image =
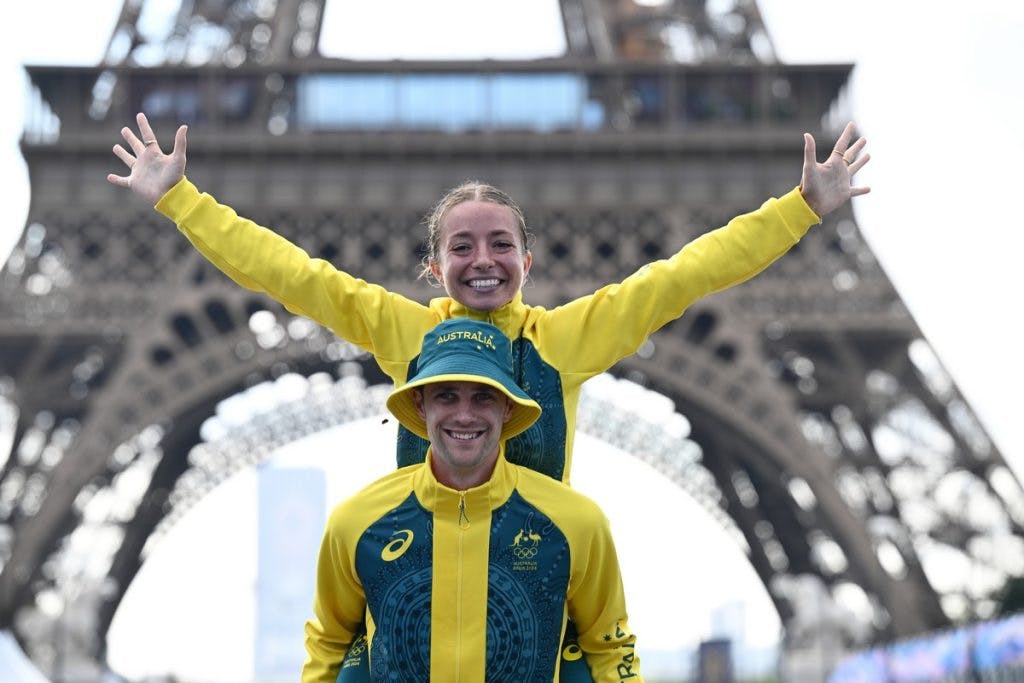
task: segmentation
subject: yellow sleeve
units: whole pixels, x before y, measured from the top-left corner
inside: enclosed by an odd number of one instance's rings
[[[544,348],[544,356],[563,372],[591,376],[604,371],[622,358],[635,352],[653,332],[680,316],[696,300],[744,281],[759,273],[796,244],[819,218],[808,206],[798,190],[794,190],[778,199],[769,199],[757,210],[734,218],[726,225],[694,239],[672,257],[647,264],[620,283],[609,285],[593,293],[550,311],[537,322],[538,345]],[[566,339],[579,340],[568,344]]]
[[[305,624],[305,646],[307,653],[301,676],[302,683],[335,683],[343,659],[365,618],[366,597],[355,570],[355,547],[358,537],[344,529],[342,521],[349,517],[342,509],[344,504],[333,511],[319,551],[313,609],[314,617]]]
[[[635,649],[636,638],[629,628],[623,588],[618,561],[607,519],[593,503],[595,521],[589,526],[591,532],[585,537],[576,553],[580,559],[578,565],[574,564],[568,596],[568,613],[578,629],[578,642],[595,683],[628,681],[642,683],[639,657]]]
[[[176,223],[179,229],[210,262],[242,287],[271,296],[293,313],[307,317],[330,329],[340,337],[385,360],[407,360],[419,349],[424,332],[439,322],[426,306],[340,271],[322,259],[312,258],[303,250],[272,231],[240,216],[230,207],[220,204],[210,194],[202,193],[184,177],[160,199],[155,208]]]

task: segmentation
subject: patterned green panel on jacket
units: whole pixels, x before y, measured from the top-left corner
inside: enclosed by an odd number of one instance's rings
[[[550,646],[561,642],[564,608],[570,572],[570,554],[567,540],[559,528],[515,491],[506,503],[492,513],[488,576],[487,643],[486,681],[542,681],[553,680],[558,662],[559,648]]]
[[[407,681],[411,683],[429,680],[433,538],[432,516],[420,504],[413,493],[402,503],[368,528],[360,538],[356,551],[356,570],[365,592],[368,608],[376,624],[371,659],[372,680]]]

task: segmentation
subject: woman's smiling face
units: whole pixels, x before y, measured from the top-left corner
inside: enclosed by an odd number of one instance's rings
[[[430,263],[431,272],[453,299],[470,308],[481,311],[492,311],[509,302],[521,288],[532,262],[532,256],[524,244],[517,221],[508,207],[488,201],[473,200],[460,203],[448,210],[444,217],[438,247],[438,258]]]

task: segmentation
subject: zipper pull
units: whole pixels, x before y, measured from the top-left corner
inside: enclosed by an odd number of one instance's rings
[[[466,514],[465,503],[465,493],[460,491],[459,512],[458,525],[460,529],[469,529],[469,520]]]

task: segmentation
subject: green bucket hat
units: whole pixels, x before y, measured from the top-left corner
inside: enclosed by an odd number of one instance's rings
[[[406,383],[392,392],[387,399],[387,406],[403,426],[425,439],[429,439],[425,421],[418,412],[413,397],[413,389],[429,384],[451,381],[465,381],[485,384],[501,391],[512,401],[512,412],[502,431],[501,439],[506,440],[524,431],[534,423],[541,414],[541,407],[519,387],[513,378],[511,342],[499,329],[490,324],[465,318],[454,318],[442,322],[425,335],[415,374]]]

